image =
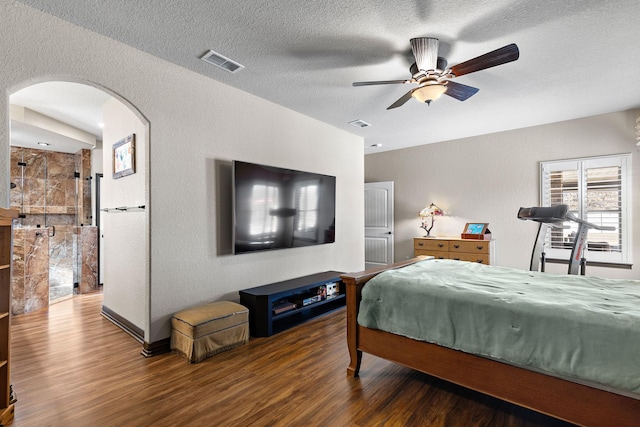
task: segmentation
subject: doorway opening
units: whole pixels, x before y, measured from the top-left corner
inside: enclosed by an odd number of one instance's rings
[[[102,131],[99,124],[103,121],[101,107],[111,96],[98,88],[78,83],[55,81],[35,84],[17,91],[10,96],[11,133],[10,138],[10,207],[19,211],[19,218],[14,224],[14,249],[12,291],[12,314],[27,313],[70,298],[77,293],[86,293],[98,290],[97,267],[98,230],[93,222],[95,197],[92,173],[102,170]]]

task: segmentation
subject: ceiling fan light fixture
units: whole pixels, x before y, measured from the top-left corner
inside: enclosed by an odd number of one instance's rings
[[[429,104],[431,101],[436,100],[444,93],[446,92],[446,86],[442,84],[436,83],[424,85],[413,90],[411,96],[417,100],[424,103],[425,102]]]
[[[437,38],[429,37],[418,37],[410,40],[411,48],[415,62],[410,67],[411,79],[403,80],[392,80],[353,82],[352,86],[361,86],[411,83],[420,85],[415,89],[409,90],[386,109],[391,110],[402,106],[412,98],[424,103],[429,104],[444,94],[459,101],[464,101],[477,93],[479,89],[449,80],[463,75],[472,73],[514,61],[519,58],[519,49],[515,43],[511,44],[471,59],[448,68],[448,64],[445,58],[438,56],[438,50],[439,42]]]

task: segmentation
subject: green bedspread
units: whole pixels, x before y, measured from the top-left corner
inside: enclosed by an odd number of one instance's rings
[[[369,281],[363,289],[358,321],[360,325],[430,342],[575,380],[599,384],[605,388],[631,392],[635,396],[640,395],[640,281],[606,279],[535,272],[449,260],[426,260],[401,269],[384,272]]]

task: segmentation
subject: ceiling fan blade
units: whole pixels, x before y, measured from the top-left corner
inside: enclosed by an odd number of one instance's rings
[[[472,96],[477,93],[480,89],[466,85],[451,81],[447,81],[446,90],[445,94],[460,101],[464,101]]]
[[[360,86],[374,85],[395,84],[411,83],[411,80],[388,80],[386,81],[374,81],[358,82],[354,82],[353,81],[352,86]]]
[[[439,41],[437,38],[422,37],[410,39],[410,42],[413,54],[415,58],[418,69],[426,71],[430,70],[434,70],[437,68],[438,48]]]
[[[456,65],[451,68],[451,71],[456,77],[485,69],[500,65],[517,60],[519,57],[519,50],[516,44],[511,44],[477,57]]]
[[[411,97],[412,93],[414,89],[412,89],[388,107],[387,106],[387,110],[393,109],[401,106],[405,104]]]

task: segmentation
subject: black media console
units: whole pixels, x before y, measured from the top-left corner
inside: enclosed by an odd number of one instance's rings
[[[333,271],[324,272],[266,285],[239,291],[240,297],[240,303],[249,309],[249,322],[251,335],[259,337],[270,336],[312,318],[329,312],[345,305],[345,285],[340,279],[341,272]]]

